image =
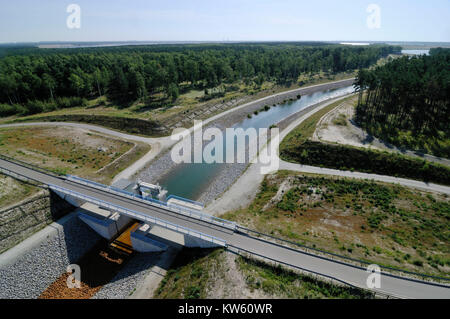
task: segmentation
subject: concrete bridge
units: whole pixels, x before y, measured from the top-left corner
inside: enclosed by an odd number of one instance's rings
[[[358,265],[326,253],[320,254],[316,251],[304,249],[296,249],[282,243],[266,240],[252,234],[234,223],[197,211],[175,206],[171,207],[165,203],[147,200],[141,197],[111,187],[75,177],[59,176],[4,158],[0,158],[0,172],[22,180],[29,180],[46,185],[55,192],[76,206],[83,206],[89,210],[89,205],[93,205],[92,213],[100,213],[95,210],[102,210],[117,219],[126,218],[142,221],[144,226],[139,230],[137,237],[141,239],[149,238],[154,241],[155,250],[162,247],[155,238],[169,236],[166,240],[173,240],[178,236],[182,236],[184,245],[205,247],[220,246],[240,254],[249,254],[272,262],[281,264],[323,278],[353,286],[368,289],[366,284],[369,274],[365,265]],[[371,289],[379,295],[403,298],[450,298],[450,287],[447,280],[443,279],[438,282],[419,279],[413,279],[402,274],[398,274],[382,271],[381,276],[381,288]],[[150,231],[156,228],[167,230],[166,232]],[[136,241],[139,245],[144,243]]]

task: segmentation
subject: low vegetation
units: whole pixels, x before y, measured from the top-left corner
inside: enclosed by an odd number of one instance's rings
[[[284,148],[281,152],[282,157],[286,160],[300,163],[308,165],[363,172],[422,180],[426,182],[431,182],[439,184],[450,185],[450,168],[439,164],[397,154],[373,150],[364,149],[351,146],[329,144],[309,140],[300,145]]]
[[[335,285],[324,281],[318,280],[310,276],[305,275],[301,275],[297,273],[280,266],[271,265],[252,259],[239,257],[236,261],[245,277],[246,283],[251,290],[261,290],[265,293],[274,297],[288,298],[293,299],[325,299],[329,298],[358,299],[369,299],[374,297],[370,292],[359,289]]]
[[[344,145],[329,144],[310,140],[315,132],[318,123],[325,114],[342,104],[354,98],[353,96],[341,101],[336,102],[321,110],[302,122],[299,126],[289,133],[280,145],[280,152],[281,158],[287,161],[316,166],[347,170],[353,170],[384,175],[388,175],[421,180],[428,182],[450,185],[450,168],[434,163],[398,154],[367,149]]]
[[[345,115],[344,114],[340,114],[334,119],[333,119],[332,123],[335,125],[342,126],[347,126],[347,119]]]
[[[318,123],[323,116],[334,109],[342,104],[347,102],[354,98],[351,96],[341,100],[333,103],[327,106],[316,112],[311,116],[306,119],[297,127],[286,136],[283,140],[280,145],[280,154],[285,150],[297,145],[301,145],[302,144],[312,137],[316,129]]]
[[[277,93],[307,85],[318,84],[355,77],[358,68],[372,66],[400,48],[383,45],[375,45],[364,48],[316,43],[286,43],[266,44],[162,45],[106,48],[62,49],[7,48],[0,60],[0,68],[4,71],[0,76],[0,122],[29,121],[66,121],[92,123],[131,133],[157,137],[170,134],[175,127],[192,127],[192,118],[205,119],[243,103]],[[136,125],[128,123],[136,119]]]
[[[217,297],[212,290],[214,285],[220,280],[220,292],[225,294],[225,298],[231,298],[225,292],[234,290],[237,295],[232,295],[233,298],[245,298],[247,292],[252,296],[269,298],[373,298],[372,294],[362,290],[339,286],[317,280],[309,276],[299,274],[283,268],[246,258],[232,255],[227,257],[228,252],[221,249],[212,250],[198,249],[183,249],[161,283],[155,294],[154,298],[191,299],[196,299]],[[237,272],[229,276],[225,273],[234,268]]]
[[[274,175],[270,175],[266,177],[256,198],[248,208],[228,213],[222,216],[259,231],[312,247],[381,265],[386,265],[417,272],[445,276],[449,276],[450,266],[450,204],[447,196],[411,190],[400,186],[348,179],[302,175],[291,172],[281,171]]]
[[[302,74],[323,72],[336,73],[367,67],[401,48],[384,45],[373,45],[362,48],[321,43],[271,43],[243,44],[219,44],[163,45],[99,48],[67,49],[7,49],[0,61],[0,104],[0,117],[12,113],[33,114],[60,108],[74,106],[72,102],[64,103],[59,99],[76,97],[89,99],[105,95],[120,106],[125,107],[139,100],[151,107],[161,106],[161,102],[169,104],[177,100],[181,92],[180,87],[185,83],[189,83],[190,87],[205,91],[202,100],[212,98],[223,97],[223,91],[210,90],[219,85],[241,80],[248,84],[252,82],[260,86],[267,80],[273,80],[278,83],[297,82]],[[82,105],[84,100],[74,101],[76,106]],[[152,93],[162,93],[158,98]]]
[[[72,174],[96,180],[108,184],[115,175],[149,151],[149,146],[145,144],[137,144],[112,138],[92,132],[74,128],[50,127],[29,127],[25,128],[0,128],[0,150],[1,154],[63,174]]]
[[[206,289],[206,285],[208,281],[211,267],[219,262],[221,250],[199,249],[183,249],[177,256],[170,269],[160,284],[159,288],[155,293],[154,298],[177,299],[202,299],[207,298]]]
[[[8,206],[16,203],[38,192],[39,188],[26,183],[21,182],[6,175],[0,174],[0,209],[4,208]]]

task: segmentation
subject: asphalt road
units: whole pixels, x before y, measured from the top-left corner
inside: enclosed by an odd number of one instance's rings
[[[359,287],[366,288],[366,281],[369,275],[366,269],[347,264],[285,247],[237,232],[233,232],[229,229],[174,213],[167,210],[104,191],[86,186],[47,174],[7,161],[0,159],[0,167],[28,177],[44,184],[52,184],[116,205],[132,210],[212,236],[225,240],[227,244],[277,261],[298,267],[306,271],[351,284]],[[383,293],[404,298],[443,298],[450,299],[450,286],[446,285],[436,284],[394,276],[389,274],[382,274],[381,279],[381,288],[376,290]]]

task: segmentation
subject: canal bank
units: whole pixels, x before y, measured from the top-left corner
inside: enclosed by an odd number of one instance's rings
[[[144,294],[140,294],[140,288],[136,292],[136,296],[144,296],[151,297],[152,289],[148,289],[148,282],[153,287],[157,287],[159,280],[163,277],[157,276],[152,279],[147,276],[155,273],[155,269],[162,268],[159,266],[167,264],[165,263],[166,256],[152,256],[144,254],[140,254],[132,259],[116,276],[97,293],[94,297],[122,298],[129,296],[133,299],[133,292],[137,284],[141,282],[146,282],[140,287],[147,290]],[[34,287],[31,291],[23,290],[28,292],[24,298],[34,298],[60,274],[65,271],[65,267],[68,263],[64,256],[60,257],[56,250],[48,249],[48,245],[42,244],[36,249],[32,249],[34,265],[39,265],[37,269],[52,269],[53,271],[48,277],[48,279],[35,286],[38,278],[30,278],[32,283],[31,286]],[[235,113],[230,113],[228,117],[223,117],[223,122],[213,122],[210,126],[216,123],[224,125],[228,123],[234,124],[236,118],[241,120],[246,118],[246,114],[257,110],[266,105],[267,101],[260,102],[250,105],[249,108],[242,108]],[[79,226],[81,226],[77,218],[70,218],[71,223],[64,224],[64,235],[75,233],[79,236],[83,237],[90,238],[89,243],[94,243],[99,239],[93,239],[88,236],[84,236]],[[78,240],[72,239],[68,240],[55,237],[55,246],[64,253],[64,247],[68,247],[72,245],[84,246],[83,252],[89,248]],[[248,164],[243,163],[240,172],[236,165],[230,167],[238,173],[235,175],[225,173],[229,179],[230,186],[238,178],[245,169]],[[53,267],[39,266],[42,264],[36,264],[36,260],[42,257],[35,258],[38,256],[46,256],[44,260],[51,260],[57,262],[62,267]],[[23,276],[16,276],[15,272],[23,273],[28,272],[28,265],[26,270],[20,271],[20,269],[14,270],[14,274],[9,274],[3,277],[5,278],[17,277],[24,278]],[[8,293],[7,299],[16,296],[16,292],[5,289]],[[71,263],[75,262],[83,253],[79,252],[76,258],[69,258]],[[222,181],[219,174],[215,176],[214,181]],[[42,271],[35,271],[35,275],[39,275]],[[221,169],[221,175],[228,170]],[[218,193],[223,189],[213,190]],[[63,245],[56,245],[57,241],[61,244],[62,240]],[[12,285],[16,288],[22,285]],[[271,115],[267,111],[264,115]],[[14,267],[8,268],[12,272]],[[303,95],[302,100],[307,100]],[[306,89],[307,90],[316,90],[311,88]],[[83,231],[89,228],[83,227]],[[53,236],[51,243],[53,246]],[[53,257],[58,255],[58,259]],[[27,281],[26,285],[31,282]]]
[[[170,150],[163,154],[147,168],[139,174],[139,178],[147,182],[158,183],[169,191],[168,193],[203,202],[208,204],[229,188],[246,169],[248,164],[248,159],[243,163],[224,164],[190,163],[177,164],[172,161]],[[330,99],[346,95],[353,92],[352,81],[342,81],[331,86],[321,86],[302,89],[302,93],[288,99],[283,96],[259,102],[231,113],[205,125],[203,131],[209,128],[216,128],[223,132],[228,128],[241,128],[245,130],[249,128],[267,128],[278,123],[283,123],[287,119],[298,116],[301,112]],[[205,141],[203,146],[207,145]]]

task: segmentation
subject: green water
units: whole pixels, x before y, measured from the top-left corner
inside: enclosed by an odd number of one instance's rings
[[[172,194],[193,200],[197,199],[202,193],[220,173],[225,164],[218,163],[208,164],[204,163],[192,163],[180,164],[159,180],[159,184],[168,190],[168,194]],[[277,107],[271,107],[270,110],[253,115],[250,119],[247,118],[241,122],[234,125],[233,127],[246,129],[252,127],[257,129],[262,128],[269,128],[272,124],[276,124],[285,118],[309,106],[316,104],[325,100],[348,94],[353,92],[353,86],[343,88],[321,91],[308,95],[304,95],[301,99],[296,101],[278,105]]]

